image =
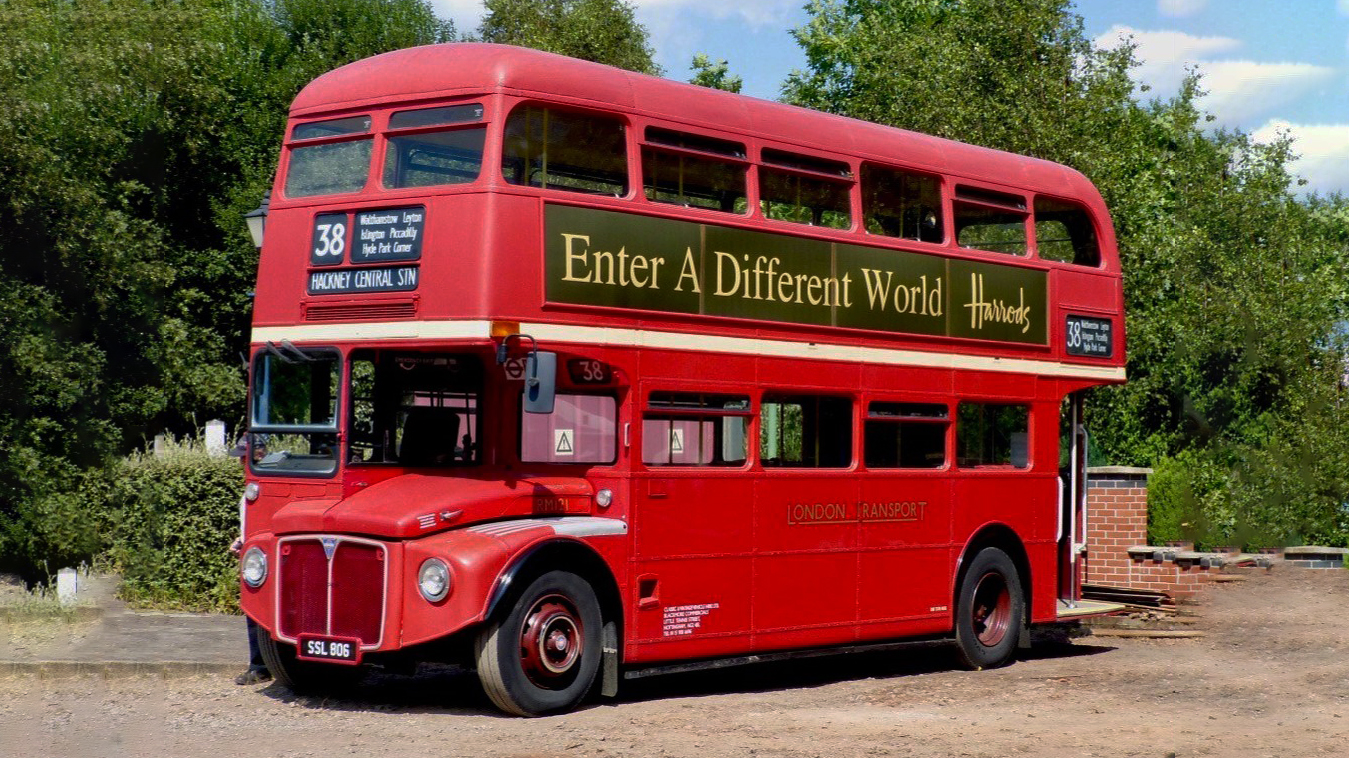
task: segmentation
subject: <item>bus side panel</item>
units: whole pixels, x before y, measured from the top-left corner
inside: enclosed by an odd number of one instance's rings
[[[944,473],[930,474],[891,475],[887,472],[874,472],[861,479],[858,513],[860,522],[859,545],[859,620],[869,622],[932,616],[944,619],[948,617],[950,598],[948,558],[951,536],[951,485]]]
[[[634,572],[629,637],[636,644],[628,660],[652,661],[694,656],[728,655],[747,651],[751,619],[752,562],[749,549],[753,542],[753,481],[741,471],[715,476],[687,470],[652,473],[633,477]]]
[[[754,610],[755,650],[764,650],[845,642],[855,639],[859,589],[857,541],[858,525],[853,514],[858,492],[857,477],[846,471],[831,474],[815,471],[766,471],[756,487],[755,508]]]

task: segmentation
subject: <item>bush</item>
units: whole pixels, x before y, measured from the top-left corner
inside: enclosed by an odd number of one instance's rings
[[[122,596],[131,603],[200,611],[237,611],[238,586],[237,560],[227,549],[238,533],[238,505],[244,471],[236,458],[208,455],[200,443],[169,442],[165,455],[133,454],[111,470],[102,513],[106,514],[107,556],[123,576]]]
[[[1227,495],[1229,484],[1227,472],[1205,453],[1186,449],[1174,457],[1164,459],[1156,465],[1148,483],[1148,534],[1150,543],[1157,545],[1181,541],[1207,546],[1226,544],[1224,536],[1236,524]]]

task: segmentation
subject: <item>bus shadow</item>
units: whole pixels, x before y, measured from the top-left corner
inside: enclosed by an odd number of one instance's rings
[[[618,702],[637,702],[679,697],[689,697],[813,688],[849,681],[869,679],[893,679],[962,670],[953,644],[948,642],[917,643],[908,649],[863,652],[752,664],[726,668],[656,676],[623,682]],[[1018,659],[1027,661],[1095,655],[1112,651],[1112,647],[1066,643],[1043,643],[1018,653]]]
[[[590,700],[583,708],[672,699],[817,688],[843,682],[870,679],[894,679],[961,670],[952,644],[935,641],[900,650],[861,652],[759,663],[623,680],[617,699]],[[323,695],[298,693],[274,682],[259,692],[277,701],[307,708],[336,711],[405,714],[435,713],[493,718],[504,717],[485,696],[474,672],[457,666],[422,665],[412,675],[373,671],[359,683]],[[1066,642],[1040,643],[1019,653],[1018,660],[1031,661],[1082,657],[1112,652],[1116,647]]]
[[[280,702],[318,710],[402,714],[417,714],[428,713],[486,717],[503,717],[486,696],[472,671],[456,666],[422,664],[413,674],[372,671],[359,682],[321,693],[296,692],[286,686],[274,683],[260,690],[260,694]]]

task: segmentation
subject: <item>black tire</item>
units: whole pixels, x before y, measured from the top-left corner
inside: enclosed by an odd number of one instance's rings
[[[478,676],[485,692],[496,706],[507,713],[523,716],[535,716],[572,710],[587,696],[595,680],[602,656],[601,643],[602,616],[594,591],[587,581],[569,572],[551,571],[535,579],[520,593],[506,611],[490,621],[476,639],[476,655]]]
[[[957,600],[955,626],[958,656],[965,667],[975,670],[1005,666],[1013,660],[1026,616],[1025,598],[1019,574],[1014,564],[1004,551],[990,546],[976,554],[962,580]]]
[[[297,659],[294,645],[276,642],[262,626],[255,626],[254,633],[263,660],[275,682],[289,688],[298,694],[336,694],[355,685],[364,675],[364,667],[304,661]]]

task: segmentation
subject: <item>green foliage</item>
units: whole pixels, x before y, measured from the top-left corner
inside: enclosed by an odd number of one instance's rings
[[[55,550],[47,559],[65,560],[67,542],[45,519],[71,513],[85,469],[107,465],[140,440],[163,429],[186,433],[208,418],[241,419],[245,377],[238,356],[246,349],[256,255],[241,219],[270,185],[289,102],[307,81],[336,66],[387,50],[453,39],[453,28],[437,20],[424,0],[4,0],[0,8],[0,209],[0,418],[0,570],[20,570],[30,579],[42,578],[41,550]]]
[[[1305,540],[1345,545],[1349,531],[1341,504],[1349,501],[1349,416],[1339,381],[1345,364],[1338,325],[1345,322],[1349,286],[1349,204],[1341,197],[1300,199],[1287,169],[1295,147],[1287,140],[1260,146],[1240,132],[1214,131],[1195,103],[1203,90],[1195,73],[1171,100],[1139,102],[1128,74],[1135,64],[1131,45],[1096,51],[1065,0],[815,0],[807,24],[793,31],[806,54],[807,70],[792,73],[783,87],[786,100],[802,105],[1065,163],[1085,173],[1099,187],[1112,211],[1125,275],[1130,382],[1093,393],[1088,410],[1096,447],[1112,464],[1157,465],[1153,537],[1258,545]]]
[[[239,496],[243,483],[243,471],[237,458],[207,455],[201,445],[170,443],[164,456],[135,453],[116,469],[102,494],[101,512],[106,520],[107,555],[123,577],[122,595],[133,603],[202,611],[223,611],[238,608],[238,561],[227,549],[239,530]],[[90,498],[90,505],[97,505],[97,498]]]
[[[721,59],[714,63],[707,55],[700,53],[694,56],[691,63],[691,69],[693,75],[689,83],[735,93],[741,92],[743,82],[741,76],[733,76],[729,74],[728,63],[725,59]]]
[[[649,74],[660,75],[663,71],[654,61],[646,28],[635,20],[635,6],[625,0],[484,0],[486,12],[479,30],[480,41],[515,45],[542,50]]]
[[[237,561],[226,548],[238,533],[238,502],[243,483],[243,471],[237,458],[208,455],[200,443],[168,441],[160,457],[139,451],[107,467],[86,469],[78,478],[78,486],[23,502],[26,530],[11,537],[16,548],[8,556],[11,566],[36,579],[46,579],[62,567],[96,563],[109,564],[123,576],[122,594],[133,603],[189,610],[230,610],[237,607]]]

